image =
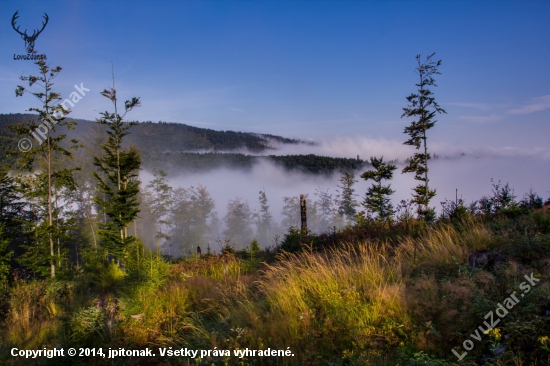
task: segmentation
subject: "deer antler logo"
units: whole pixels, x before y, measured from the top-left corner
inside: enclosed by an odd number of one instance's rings
[[[19,30],[19,25],[16,29],[16,19],[19,18],[17,10],[12,18],[12,26],[15,31],[20,34],[22,38],[25,42],[25,46],[28,53],[33,53],[34,49],[34,44],[39,34],[43,31],[47,24],[49,19],[48,15],[45,13],[44,17],[45,21],[42,26],[42,29],[38,30],[34,30],[33,35],[29,36],[26,29],[23,33]]]

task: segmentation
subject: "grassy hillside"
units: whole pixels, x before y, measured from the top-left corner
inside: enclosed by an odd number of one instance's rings
[[[72,275],[50,280],[28,280],[17,277],[8,293],[2,298],[1,359],[13,361],[8,355],[10,348],[81,347],[141,349],[153,348],[157,358],[80,358],[82,364],[252,365],[459,365],[453,349],[461,356],[465,351],[463,343],[469,348],[460,365],[546,365],[550,355],[550,217],[545,210],[516,205],[493,214],[460,214],[451,220],[443,218],[433,227],[426,229],[417,221],[398,221],[388,225],[367,221],[328,236],[309,236],[300,238],[302,248],[294,252],[272,250],[259,252],[226,250],[223,255],[208,254],[171,264],[137,246],[129,252],[124,270],[113,264],[104,270],[84,267]],[[227,350],[232,356],[212,354],[201,357],[159,356],[158,348],[201,350]],[[293,355],[284,357],[234,356],[234,350],[289,350]],[[502,261],[471,266],[469,255],[483,250],[498,254]],[[491,312],[499,322],[485,335],[487,315]],[[500,307],[505,303],[510,306],[502,319]],[[527,278],[538,281],[526,291]],[[513,293],[518,300],[516,304],[507,303]]]

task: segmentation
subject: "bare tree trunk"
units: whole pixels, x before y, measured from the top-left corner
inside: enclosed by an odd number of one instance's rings
[[[97,252],[97,243],[95,234],[93,226],[91,220],[89,220],[90,225],[93,238],[94,243],[94,247],[96,254]]]
[[[303,235],[307,235],[307,213],[306,200],[304,195],[300,195],[300,199],[301,219],[301,231]]]
[[[50,134],[50,130],[48,129],[47,141],[48,145],[47,156],[47,165],[48,173],[47,171],[48,183],[48,212],[49,232],[48,234],[49,238],[50,246],[51,278],[55,277],[55,272],[54,247],[53,236],[51,231],[53,224],[52,206],[51,173],[51,155]],[[47,107],[46,108],[47,113],[49,113]]]

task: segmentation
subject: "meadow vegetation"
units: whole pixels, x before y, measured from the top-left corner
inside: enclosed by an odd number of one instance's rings
[[[525,275],[532,273],[541,280],[498,325],[499,339],[485,334],[464,360],[463,364],[519,365],[546,364],[549,358],[550,308],[550,217],[543,206],[530,207],[527,199],[490,213],[474,212],[457,205],[449,217],[441,217],[434,226],[426,227],[412,219],[407,232],[402,222],[366,221],[337,233],[349,239],[332,245],[320,236],[310,234],[301,238],[300,245],[291,252],[278,248],[257,252],[253,250],[227,251],[223,254],[208,254],[171,263],[136,243],[123,269],[113,263],[94,268],[86,266],[51,279],[29,279],[15,276],[2,290],[2,360],[10,360],[10,348],[71,347],[135,348],[158,347],[205,349],[292,349],[294,358],[226,357],[200,359],[158,358],[158,364],[313,365],[328,363],[338,365],[441,365],[459,362],[450,350],[460,350],[462,343],[485,320],[484,316],[518,288]],[[468,261],[469,254],[480,250],[497,251],[507,258],[504,263],[491,267],[472,268]],[[92,358],[81,361],[87,364],[112,364],[112,360]],[[139,359],[121,360],[114,364],[143,364]],[[375,238],[363,239],[363,231],[378,233]],[[452,216],[459,210],[464,211],[457,217]]]

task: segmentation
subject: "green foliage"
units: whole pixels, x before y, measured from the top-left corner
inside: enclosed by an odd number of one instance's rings
[[[302,248],[302,231],[295,227],[290,227],[288,231],[285,235],[282,242],[280,249],[287,252],[291,253],[300,251]]]
[[[169,216],[173,204],[172,189],[166,182],[166,173],[161,170],[158,173],[154,168],[153,173],[154,180],[153,178],[146,187],[146,199],[149,205],[153,217],[155,221],[156,230],[155,237],[157,251],[160,251],[161,243],[159,242],[163,239],[167,241],[170,240],[170,236],[163,229],[171,224]],[[173,253],[167,252],[170,256]]]
[[[109,290],[115,288],[128,274],[117,264],[113,262],[109,262],[105,263],[99,272],[95,274],[94,282],[99,289],[103,290]]]
[[[251,243],[249,248],[249,252],[251,257],[254,257],[256,253],[260,252],[261,248],[260,247],[257,239],[253,239]]]
[[[0,165],[15,166],[16,164],[16,156],[10,155],[9,154],[13,146],[17,146],[19,141],[16,136],[8,131],[4,131],[0,123]]]
[[[74,129],[76,122],[65,121],[65,117],[70,111],[63,108],[61,104],[53,105],[57,101],[62,100],[61,95],[53,91],[53,81],[61,71],[61,67],[50,68],[45,62],[39,61],[35,63],[39,68],[39,76],[20,76],[21,81],[28,82],[30,88],[36,85],[41,89],[34,93],[19,85],[16,90],[16,97],[29,93],[39,100],[40,108],[33,107],[28,109],[38,113],[38,118],[6,126],[19,137],[29,138],[39,126],[38,121],[41,121],[41,128],[45,130],[41,144],[35,144],[27,151],[13,151],[9,154],[18,156],[17,163],[20,168],[34,174],[29,180],[35,179],[34,190],[23,191],[27,200],[36,202],[40,213],[37,218],[38,225],[34,226],[37,231],[35,248],[28,246],[30,254],[36,249],[40,251],[49,245],[49,253],[39,253],[41,257],[48,258],[51,278],[55,276],[55,268],[61,264],[61,240],[67,237],[67,218],[62,214],[68,202],[64,201],[63,195],[75,190],[73,172],[81,168],[72,167],[66,162],[62,164],[63,159],[72,159],[72,154],[70,150],[80,147],[77,139],[71,139],[72,146],[66,147],[64,141],[67,135],[55,132],[57,128],[64,127],[68,130]],[[31,260],[31,270],[37,273],[45,273],[43,261]],[[37,168],[40,173],[34,173]]]
[[[429,188],[428,167],[428,161],[432,156],[428,153],[427,142],[427,130],[431,129],[437,121],[433,119],[437,113],[447,113],[436,102],[432,92],[427,87],[432,86],[436,86],[433,76],[440,74],[437,69],[441,64],[441,60],[435,62],[430,59],[436,54],[434,53],[427,57],[425,62],[420,62],[420,55],[415,56],[419,65],[415,68],[420,79],[419,83],[415,85],[419,88],[417,93],[413,93],[407,97],[409,103],[407,107],[402,109],[404,112],[401,117],[411,117],[415,118],[409,126],[405,127],[404,133],[411,137],[403,144],[413,146],[418,150],[423,148],[423,153],[415,153],[409,161],[407,166],[403,169],[403,173],[411,172],[415,174],[415,180],[422,182],[414,188],[413,200],[417,205],[417,213],[428,223],[435,221],[435,213],[434,209],[429,207],[429,202],[435,196],[436,191]]]
[[[367,191],[363,204],[366,209],[376,214],[376,219],[379,221],[386,222],[392,219],[395,212],[391,203],[390,197],[394,192],[389,184],[386,186],[382,185],[382,180],[391,180],[393,177],[393,171],[396,170],[396,166],[383,161],[383,157],[378,158],[374,157],[370,157],[370,163],[374,169],[367,171],[360,176],[366,180],[372,180],[375,182]]]
[[[221,255],[233,255],[237,252],[236,251],[234,247],[230,242],[228,239],[225,243],[225,244],[221,249]]]
[[[259,246],[258,241],[265,247],[269,246],[271,237],[275,233],[274,226],[273,218],[269,210],[268,200],[264,189],[263,191],[259,191],[259,195],[260,211],[252,215],[255,221],[258,238],[258,240],[254,239]]]
[[[301,171],[305,173],[319,173],[328,174],[338,170],[348,171],[357,170],[363,168],[366,164],[363,160],[348,158],[339,158],[323,156],[319,156],[312,154],[306,155],[290,155],[282,156],[270,155],[269,158],[287,169]]]
[[[108,339],[105,339],[104,322],[104,315],[100,307],[94,304],[86,308],[83,308],[75,312],[70,321],[70,328],[71,332],[70,341],[77,345],[95,345],[100,346],[105,343]]]
[[[251,241],[253,233],[251,228],[252,218],[252,213],[247,202],[243,202],[239,197],[229,201],[227,207],[227,213],[224,219],[226,226],[224,233],[225,237],[232,241],[238,247],[242,248],[247,244],[244,244]]]
[[[147,122],[139,123],[134,130],[132,142],[138,146],[150,151],[160,150],[174,152],[198,150],[232,150],[245,148],[252,151],[259,152],[269,149],[272,140],[279,143],[296,144],[301,141],[272,135],[264,134],[255,134],[243,132],[225,131],[219,131],[191,126],[185,124],[164,122],[154,123],[148,120]]]
[[[443,366],[451,364],[444,359],[438,359],[430,357],[430,356],[422,351],[413,354],[412,357],[406,357],[403,361],[403,366]]]
[[[331,157],[314,155],[258,156],[227,152],[232,150],[246,148],[257,153],[271,148],[269,141],[273,140],[286,144],[298,144],[303,142],[278,136],[227,131],[216,131],[189,126],[177,123],[168,123],[136,122],[131,135],[126,138],[123,146],[138,146],[144,169],[150,170],[154,168],[161,169],[167,172],[176,170],[183,171],[205,171],[223,167],[251,169],[255,163],[262,161],[272,161],[290,170],[296,170],[311,174],[330,174],[336,171],[351,171],[364,168],[368,163],[360,159]],[[2,127],[12,121],[19,122],[24,119],[35,119],[36,115],[28,114],[0,114],[0,141],[6,140],[6,144],[0,144],[0,153],[9,146],[17,146],[18,140],[7,131],[2,135]],[[66,136],[85,137],[87,131],[93,132],[95,122],[75,119],[79,126],[78,130]],[[15,158],[0,156],[0,165],[2,161],[11,166]],[[86,157],[86,153],[82,153],[83,164],[87,164]],[[195,152],[206,149],[210,152]]]
[[[341,189],[340,196],[340,200],[339,204],[338,211],[340,215],[346,217],[348,223],[352,223],[354,219],[356,212],[356,208],[358,204],[355,199],[355,190],[353,186],[357,181],[353,172],[345,171],[340,179],[340,186],[337,186]]]
[[[22,199],[22,193],[16,179],[10,175],[8,167],[0,166],[0,224],[3,228],[3,234],[7,240],[18,244],[24,241],[24,225],[26,221],[30,219],[29,214],[25,209],[27,205]]]
[[[215,204],[210,194],[206,188],[200,184],[196,187],[192,186],[188,189],[180,188],[174,190],[172,211],[170,218],[173,224],[170,244],[177,248],[177,253],[179,256],[186,257],[194,255],[197,245],[203,248],[207,243],[209,235],[209,231],[214,231],[215,217],[214,209]]]
[[[5,232],[5,228],[4,224],[0,224],[0,289],[4,289],[7,283],[9,273],[11,268],[10,264],[13,253],[13,251],[8,250],[8,246],[10,242],[8,238],[4,233]]]
[[[469,212],[468,208],[464,205],[464,201],[461,199],[453,201],[445,200],[445,202],[441,202],[442,208],[442,213],[439,219],[447,219],[454,223],[458,224],[466,220],[469,216]]]
[[[140,105],[139,98],[133,98],[125,102],[125,113],[121,116],[118,112],[116,90],[112,88],[103,90],[100,94],[112,101],[115,109],[115,113],[102,112],[98,123],[107,126],[108,141],[102,145],[103,157],[94,157],[94,165],[98,168],[99,173],[94,170],[93,174],[97,181],[98,191],[104,195],[97,195],[94,201],[102,207],[109,220],[101,225],[99,233],[103,241],[104,248],[110,253],[121,259],[126,246],[135,239],[128,235],[127,229],[130,223],[136,218],[139,211],[139,204],[136,197],[139,192],[139,185],[138,174],[141,164],[141,159],[136,149],[132,148],[126,151],[122,145],[123,138],[130,133],[128,129],[136,123],[122,121],[124,116],[135,107]]]

